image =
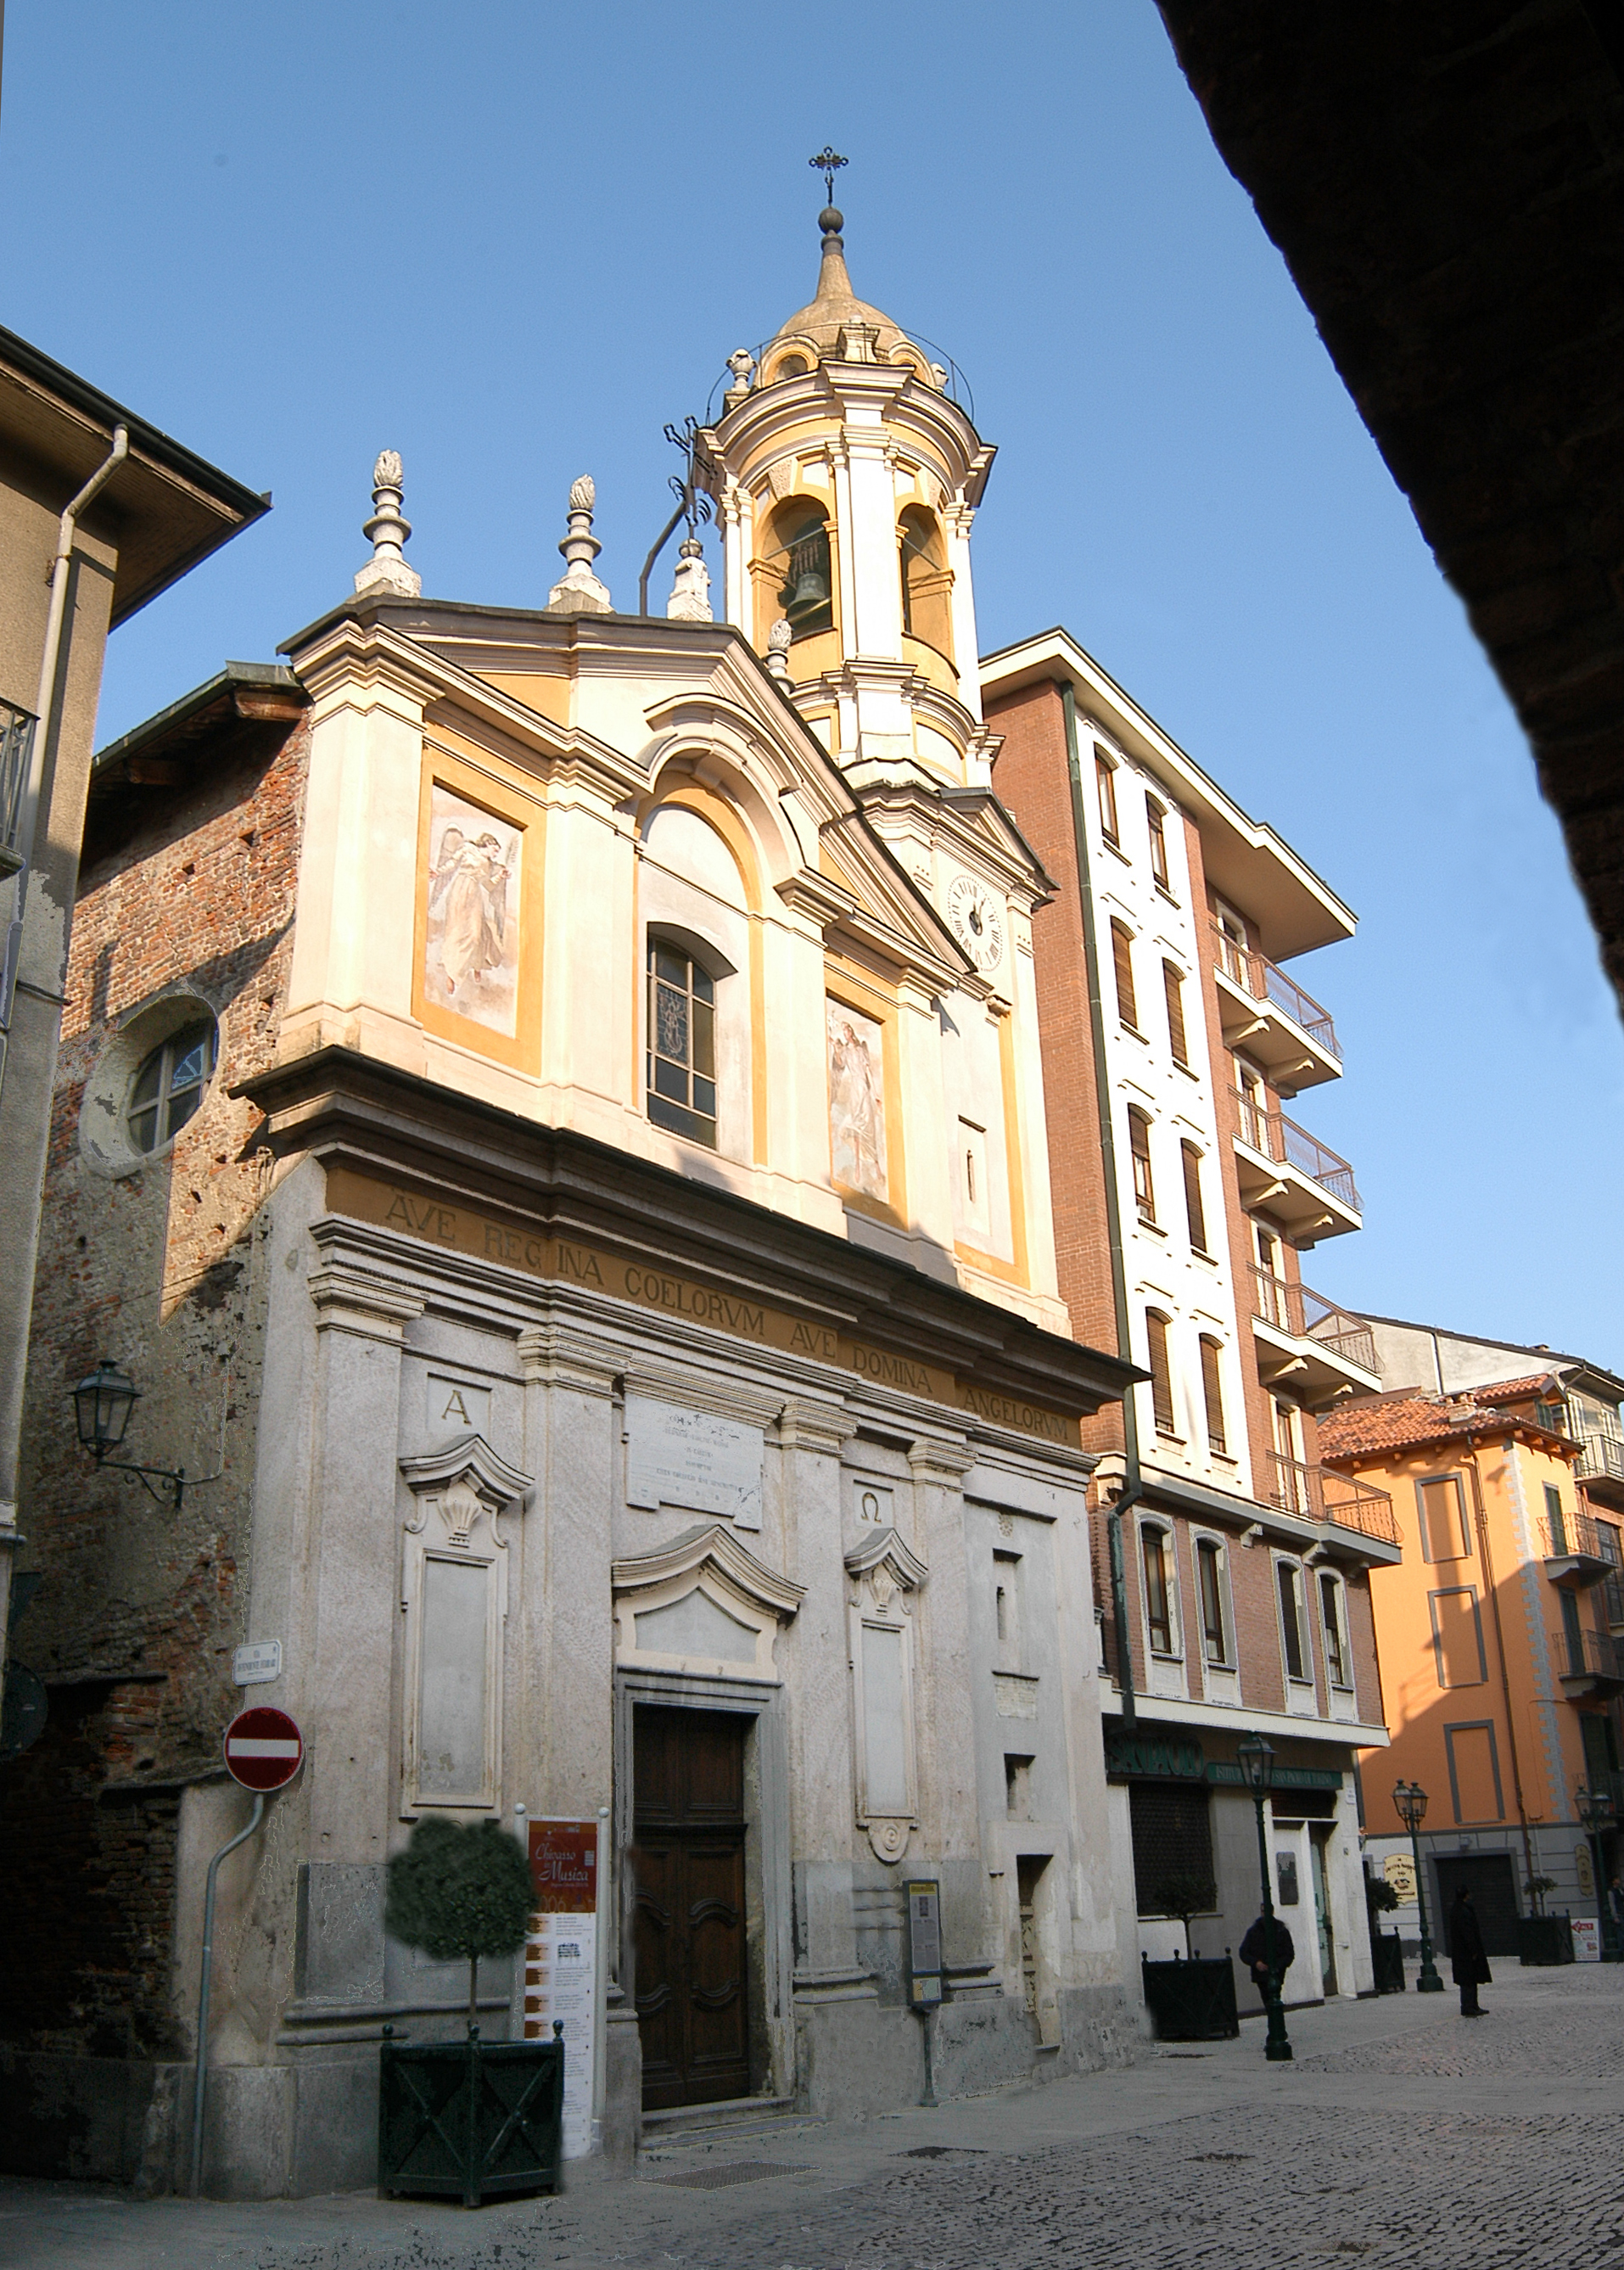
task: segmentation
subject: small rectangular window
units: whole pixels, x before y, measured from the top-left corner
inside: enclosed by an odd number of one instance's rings
[[[1343,1613],[1340,1585],[1334,1576],[1323,1572],[1319,1579],[1326,1659],[1331,1685],[1346,1689],[1352,1687]]]
[[[1223,1600],[1220,1548],[1212,1539],[1198,1539],[1197,1555],[1205,1653],[1209,1663],[1219,1665],[1226,1665],[1228,1659]]]
[[[1465,1557],[1470,1549],[1465,1518],[1465,1501],[1459,1475],[1449,1474],[1417,1481],[1416,1489],[1420,1518],[1423,1558],[1431,1562]]]
[[[1212,1451],[1222,1454],[1227,1450],[1221,1391],[1220,1354],[1219,1343],[1204,1334],[1199,1340],[1205,1422],[1209,1447]]]
[[[1103,755],[1096,752],[1096,782],[1101,827],[1105,838],[1114,845],[1119,844],[1119,831],[1114,774],[1116,769]]]
[[[1276,1564],[1284,1650],[1288,1676],[1294,1680],[1305,1681],[1307,1675],[1299,1572],[1294,1564],[1282,1560]]]
[[[1145,1115],[1131,1107],[1128,1113],[1130,1145],[1137,1210],[1141,1221],[1154,1225],[1156,1217],[1150,1146],[1149,1124]]]
[[[1131,934],[1124,925],[1113,919],[1111,926],[1114,973],[1119,1018],[1123,1025],[1133,1030],[1138,1031],[1137,1005],[1132,967]]]
[[[1146,1313],[1146,1328],[1152,1384],[1153,1409],[1156,1433],[1171,1437],[1175,1434],[1174,1407],[1166,1320],[1153,1310]]]
[[[1141,1530],[1142,1559],[1145,1578],[1146,1621],[1152,1651],[1168,1655],[1174,1651],[1169,1586],[1167,1562],[1167,1539],[1162,1530],[1147,1525]]]
[[[1184,1195],[1190,1243],[1195,1250],[1205,1253],[1207,1250],[1204,1205],[1201,1185],[1199,1153],[1186,1140],[1181,1146]]]
[[[1164,810],[1153,798],[1146,797],[1146,812],[1152,871],[1154,880],[1164,891],[1170,891],[1166,839]]]
[[[716,1141],[716,1097],[715,1039],[715,983],[708,972],[681,950],[649,936],[648,953],[647,1110],[649,1119],[658,1126],[715,1147]]]
[[[1170,1050],[1175,1062],[1185,1068],[1189,1067],[1188,1046],[1182,997],[1183,978],[1175,965],[1163,961],[1164,990]]]

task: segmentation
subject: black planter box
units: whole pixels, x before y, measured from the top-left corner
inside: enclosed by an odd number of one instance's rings
[[[1398,1931],[1387,1934],[1376,1930],[1371,1935],[1375,1991],[1379,1994],[1403,1993],[1405,1990],[1402,1941]]]
[[[1525,1917],[1517,1919],[1517,1951],[1522,1966],[1544,1967],[1575,1962],[1576,1955],[1568,1914]]]
[[[1153,2016],[1158,2039],[1174,2041],[1236,2038],[1240,2033],[1232,1961],[1227,1954],[1224,1957],[1153,1962],[1143,1957],[1141,1968],[1145,2001]]]
[[[555,2021],[553,2040],[482,2044],[474,2029],[463,2043],[397,2044],[387,2027],[380,2055],[379,2194],[458,2194],[466,2207],[478,2207],[486,2196],[558,2187],[560,2161],[564,2051],[561,2025]]]

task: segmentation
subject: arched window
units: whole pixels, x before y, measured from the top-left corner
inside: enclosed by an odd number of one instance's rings
[[[1176,1432],[1167,1318],[1152,1309],[1146,1316],[1153,1419],[1157,1435],[1176,1438]]]
[[[1152,1652],[1168,1656],[1178,1651],[1179,1645],[1171,1562],[1171,1539],[1162,1525],[1147,1522],[1141,1524],[1140,1539],[1146,1627]]]
[[[820,507],[808,500],[798,500],[796,508],[782,516],[775,526],[779,547],[771,557],[782,577],[777,599],[796,638],[829,630],[834,627],[832,557],[827,516]]]
[[[1131,1030],[1138,1031],[1137,1004],[1132,961],[1132,936],[1124,924],[1113,919],[1110,925],[1115,985],[1120,1022]]]
[[[1224,1548],[1216,1539],[1203,1536],[1197,1542],[1197,1562],[1205,1657],[1209,1664],[1225,1667],[1231,1662]]]
[[[1156,1217],[1150,1141],[1150,1125],[1147,1116],[1135,1107],[1130,1106],[1127,1112],[1131,1154],[1137,1211],[1140,1221],[1154,1225]]]
[[[1210,1450],[1222,1455],[1227,1453],[1227,1433],[1222,1397],[1221,1350],[1218,1341],[1207,1335],[1201,1335],[1199,1343],[1205,1426]]]
[[[648,987],[647,1109],[653,1124],[715,1148],[716,1144],[716,1102],[714,978],[689,953],[650,933],[648,950]]]
[[[909,505],[903,509],[899,523],[903,629],[905,634],[919,640],[952,659],[951,600],[952,581],[940,529],[934,516],[922,506]]]
[[[131,1081],[124,1117],[130,1143],[137,1153],[150,1154],[164,1147],[198,1109],[216,1061],[217,1029],[212,1019],[187,1025],[151,1051],[143,1061]]]
[[[1353,1689],[1353,1680],[1344,1595],[1340,1578],[1333,1572],[1321,1571],[1319,1578],[1323,1633],[1328,1676],[1332,1688]]]

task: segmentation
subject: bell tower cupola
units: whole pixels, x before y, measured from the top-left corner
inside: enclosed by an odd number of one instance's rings
[[[733,353],[720,418],[704,435],[723,549],[725,616],[772,665],[803,716],[858,786],[915,778],[942,784],[985,786],[989,775],[981,714],[969,534],[994,453],[975,433],[964,386],[953,367],[854,292],[846,264],[842,214],[832,204],[834,169],[846,162],[828,149],[811,162],[827,176],[817,293],[754,353]]]

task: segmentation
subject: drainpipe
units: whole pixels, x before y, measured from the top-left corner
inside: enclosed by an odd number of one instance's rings
[[[19,821],[19,846],[24,863],[18,874],[15,901],[0,993],[0,1033],[9,1031],[28,880],[31,873],[39,807],[49,743],[56,721],[56,696],[63,639],[73,552],[79,518],[129,453],[129,431],[122,423],[114,430],[110,454],[62,514],[51,575],[49,607],[36,704],[36,720]]]
[[[1131,1332],[1114,1123],[1111,1104],[1095,913],[1092,896],[1082,781],[1079,753],[1074,687],[1064,678],[1058,683],[1064,715],[1074,843],[1083,931],[1097,1107],[1105,1184],[1109,1258],[1118,1355],[1131,1362]],[[1113,1615],[1124,1732],[1133,1732],[1137,1721],[1130,1643],[1122,1517],[1142,1498],[1135,1388],[1129,1387],[1122,1398],[1124,1440],[1124,1484],[1106,1514]]]
[[[1485,1586],[1488,1594],[1495,1632],[1516,1802],[1525,1858],[1525,1879],[1531,1879],[1537,1873],[1521,1775],[1520,1760],[1499,1594],[1494,1577],[1488,1526],[1478,1464],[1479,1445],[1474,1436],[1466,1436],[1466,1450]]]

